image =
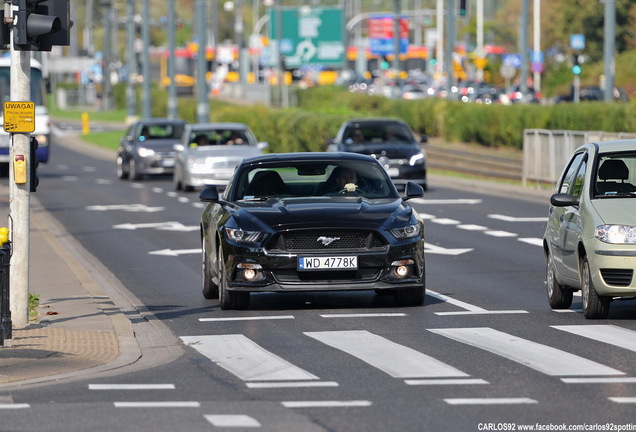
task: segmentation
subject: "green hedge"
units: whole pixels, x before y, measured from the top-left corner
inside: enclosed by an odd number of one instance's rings
[[[533,128],[560,130],[600,130],[610,132],[636,132],[636,102],[624,103],[589,102],[576,104],[538,105],[514,105],[510,106],[469,104],[437,99],[409,100],[392,100],[382,97],[350,92],[345,89],[326,86],[297,91],[298,107],[286,109],[269,108],[261,105],[251,106],[239,106],[214,99],[210,103],[211,121],[236,121],[248,124],[260,140],[269,142],[271,152],[323,151],[329,138],[333,138],[342,122],[355,117],[393,117],[403,119],[419,134],[442,137],[448,141],[475,143],[485,146],[522,148],[523,130]],[[181,117],[190,122],[196,121],[196,101],[192,99],[180,99],[179,113]],[[166,116],[166,94],[153,89],[153,116]]]

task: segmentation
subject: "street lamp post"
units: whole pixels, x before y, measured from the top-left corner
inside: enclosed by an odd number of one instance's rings
[[[142,30],[143,48],[142,67],[143,71],[142,114],[146,119],[152,116],[152,106],[151,83],[150,54],[149,56],[150,42],[150,11],[149,0],[143,0],[143,15]]]
[[[135,48],[135,32],[136,28],[135,15],[135,7],[134,0],[127,0],[126,7],[127,23],[126,27],[127,31],[127,52],[128,74],[126,93],[127,122],[133,121],[137,114],[137,107],[135,87],[135,81],[137,77],[137,66]]]
[[[604,100],[608,102],[613,100],[614,81],[615,69],[615,44],[616,22],[616,5],[615,0],[603,0],[605,5],[604,10],[604,71],[605,77]]]
[[[170,81],[168,89],[168,96],[167,105],[168,117],[174,119],[178,117],[178,107],[176,87],[175,76],[175,47],[176,43],[175,32],[175,0],[168,0],[168,37],[169,51],[167,68]]]

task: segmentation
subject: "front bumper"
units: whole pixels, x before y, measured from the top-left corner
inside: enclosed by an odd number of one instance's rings
[[[359,267],[355,270],[332,270],[298,271],[298,256],[319,256],[316,252],[299,253],[267,253],[260,249],[251,249],[226,243],[224,251],[229,290],[256,292],[340,291],[385,290],[416,288],[421,287],[425,282],[424,242],[421,238],[416,241],[389,246],[382,251],[333,252],[321,255],[357,255]],[[258,279],[248,282],[244,277],[244,271],[238,266],[245,263],[254,264],[261,267]],[[392,263],[405,260],[409,263],[409,272],[406,277],[399,278],[395,275]]]
[[[590,266],[591,275],[594,286],[599,295],[608,296],[636,296],[636,278],[634,278],[634,272],[636,268],[636,246],[630,245],[610,245],[594,240],[592,245],[592,249],[588,249],[588,259]]]

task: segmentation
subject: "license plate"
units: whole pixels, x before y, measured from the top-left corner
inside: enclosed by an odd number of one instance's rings
[[[399,168],[388,168],[387,171],[390,177],[399,177]]]
[[[163,159],[162,162],[162,166],[168,168],[174,167],[175,163],[176,162],[172,159]]]
[[[353,270],[357,269],[357,256],[322,256],[318,257],[298,257],[298,270]]]

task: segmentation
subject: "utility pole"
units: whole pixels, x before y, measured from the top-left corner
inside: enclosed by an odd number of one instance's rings
[[[534,17],[533,22],[533,48],[535,57],[538,57],[541,50],[540,42],[541,38],[541,29],[540,8],[541,0],[534,0],[534,9],[533,13]],[[541,87],[541,72],[535,69],[534,74],[534,87],[535,91],[539,92]]]
[[[614,100],[613,93],[614,87],[615,65],[615,45],[616,23],[616,5],[615,0],[604,0],[605,5],[604,10],[604,71],[605,77],[604,100],[607,102]]]
[[[149,53],[150,47],[150,11],[149,0],[143,0],[142,38],[143,42],[142,59],[142,72],[143,76],[142,93],[142,115],[144,118],[148,118],[152,117],[152,105],[151,82],[151,78],[150,57]]]
[[[525,97],[527,92],[528,64],[528,44],[529,10],[529,0],[522,0],[521,22],[519,42],[521,58],[521,75],[520,90]]]
[[[102,0],[101,3],[103,11],[104,40],[104,46],[102,64],[102,111],[107,111],[112,109],[111,103],[112,89],[110,77],[111,55],[111,44],[112,40],[111,35],[112,26],[111,13],[111,0]]]
[[[456,36],[456,28],[455,30],[457,6],[456,0],[450,0],[450,1],[446,10],[447,17],[446,36],[446,53],[445,57],[446,61],[445,65],[446,69],[447,83],[447,98],[451,100],[453,96],[451,89],[454,84],[453,56]]]
[[[197,121],[201,123],[210,121],[210,113],[208,99],[208,88],[206,80],[207,68],[206,50],[207,44],[207,13],[206,0],[197,0],[196,7],[196,17],[198,41],[197,74],[196,73],[197,95]]]
[[[128,74],[128,78],[126,90],[127,123],[131,123],[137,117],[136,84],[136,79],[138,74],[135,47],[136,28],[135,15],[135,7],[134,0],[127,0],[126,4],[127,26],[126,24],[127,34],[127,52]]]
[[[400,24],[401,4],[400,0],[393,0],[394,6],[393,17],[394,21],[393,42],[393,52],[394,50],[393,67],[394,73],[396,74],[395,79],[397,80],[399,77],[400,66],[399,62],[400,46]]]
[[[175,16],[176,15],[175,8],[175,0],[168,0],[168,32],[169,54],[167,67],[170,80],[168,91],[167,110],[168,108],[168,117],[174,119],[178,117],[178,107],[176,86],[175,77],[175,48],[176,44],[175,27],[176,23]]]
[[[30,133],[10,133],[10,139],[9,187],[10,199],[9,220],[12,245],[12,251],[10,271],[10,280],[11,288],[10,305],[13,327],[18,328],[24,328],[28,323],[29,253],[30,235],[30,177],[26,183],[17,184],[13,167],[20,156],[24,159],[30,152]],[[30,71],[31,51],[17,51],[14,47],[14,32],[11,32],[11,66],[10,70],[11,80],[10,97],[11,101],[30,101]]]

